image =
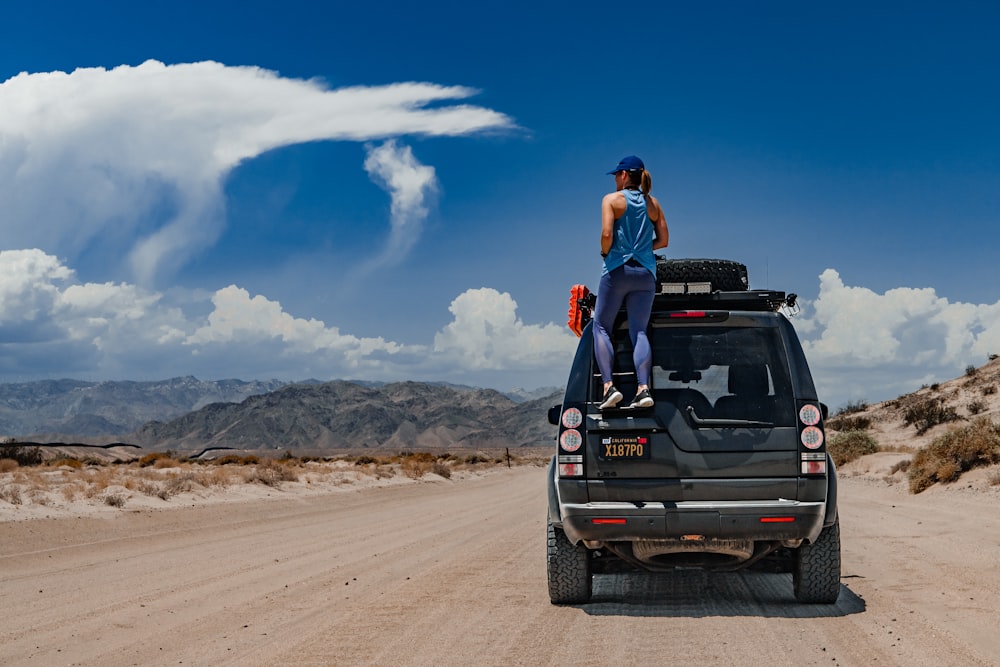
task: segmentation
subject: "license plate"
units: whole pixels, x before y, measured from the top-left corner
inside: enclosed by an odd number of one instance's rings
[[[649,437],[645,435],[612,435],[601,437],[598,453],[598,458],[602,460],[636,460],[649,458],[650,454]]]

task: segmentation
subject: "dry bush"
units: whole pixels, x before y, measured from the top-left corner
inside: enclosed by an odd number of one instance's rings
[[[977,372],[977,368],[973,365],[968,365],[965,370],[965,374],[967,377],[971,377],[975,376]]]
[[[112,507],[121,508],[125,505],[127,498],[125,494],[121,492],[108,492],[103,498],[104,503]]]
[[[446,479],[450,479],[452,474],[451,467],[442,461],[438,461],[432,464],[431,472]]]
[[[1000,426],[985,418],[978,418],[973,423],[945,434],[937,438],[929,445],[916,453],[908,473],[910,489],[912,493],[919,493],[935,483],[940,482],[944,483],[954,481],[961,473],[976,467],[1000,463]]]
[[[867,416],[857,416],[855,417],[838,415],[828,419],[825,425],[831,429],[844,432],[849,431],[861,431],[868,430],[871,425],[871,418]]]
[[[988,479],[988,483],[993,486],[1000,486],[1000,471],[995,471],[989,475]]]
[[[866,432],[858,430],[836,433],[828,440],[827,449],[836,466],[840,466],[868,454],[872,454],[880,451],[876,440]]]
[[[904,414],[904,421],[906,425],[912,425],[916,427],[917,433],[922,435],[934,426],[960,419],[954,407],[945,405],[942,398],[930,398],[923,401],[912,404],[906,410]]]
[[[136,490],[145,495],[153,497],[161,497],[160,495],[162,490],[159,484],[145,479],[142,479],[136,485]]]
[[[837,416],[845,415],[865,411],[869,406],[867,401],[861,398],[860,400],[850,401],[842,408],[838,411]]]
[[[65,458],[54,459],[46,463],[47,466],[55,468],[66,467],[77,470],[84,468],[84,463],[78,459],[63,457]]]
[[[21,489],[19,485],[8,484],[0,488],[0,499],[14,505],[20,505],[23,503]]]
[[[36,447],[28,447],[12,442],[0,444],[0,459],[8,459],[16,461],[21,466],[34,466],[43,463],[43,457],[40,448]]]
[[[179,493],[195,491],[196,487],[201,486],[196,474],[192,472],[184,472],[171,477],[165,482],[163,491],[170,497]]]
[[[276,488],[280,486],[282,482],[291,481],[293,482],[298,480],[298,474],[287,466],[273,459],[265,459],[256,466],[247,475],[245,480],[249,483],[259,483]]]
[[[438,462],[434,455],[427,452],[418,452],[416,453],[408,453],[401,455],[400,468],[405,475],[413,479],[419,479],[432,470],[433,466]]]
[[[207,487],[214,487],[225,488],[233,484],[233,473],[221,467],[214,467],[214,468],[199,475],[199,483]]]
[[[992,395],[996,393],[996,387],[993,383],[982,387],[982,395],[985,396]]]
[[[17,460],[5,458],[0,460],[0,473],[4,473],[11,472],[19,467]]]
[[[890,469],[890,476],[898,472],[902,472],[906,473],[909,469],[912,462],[911,459],[905,459],[900,461],[893,465]]]
[[[153,468],[158,469],[173,468],[182,467],[183,464],[181,460],[168,456],[156,460],[153,464]]]
[[[172,458],[167,452],[152,452],[145,455],[138,459],[138,465],[143,468],[154,465],[158,460]]]
[[[974,416],[979,414],[983,412],[988,408],[985,402],[980,400],[975,400],[970,402],[967,406],[967,410],[970,416]]]
[[[67,502],[71,502],[75,500],[79,489],[75,483],[69,483],[63,485],[62,490],[62,494],[64,498]]]
[[[242,456],[234,454],[229,454],[206,462],[215,465],[257,465],[261,460],[255,455],[250,455]]]

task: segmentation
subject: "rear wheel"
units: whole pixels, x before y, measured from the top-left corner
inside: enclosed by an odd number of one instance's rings
[[[666,259],[658,258],[657,263],[657,281],[661,283],[677,283],[710,282],[712,291],[739,291],[748,289],[748,275],[746,266],[736,261],[715,259]]]
[[[566,536],[563,530],[548,523],[547,546],[547,563],[548,585],[550,599],[553,604],[572,604],[588,602],[592,592],[592,576],[590,568],[590,559],[588,550],[582,546],[572,544]]]
[[[795,553],[795,562],[793,572],[793,586],[796,599],[803,603],[832,604],[836,602],[840,592],[841,551],[839,519],[834,524],[823,529],[816,542],[798,547]]]

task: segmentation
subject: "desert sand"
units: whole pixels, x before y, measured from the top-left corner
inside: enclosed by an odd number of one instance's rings
[[[0,525],[0,665],[642,665],[659,664],[794,665],[1000,665],[996,614],[1000,604],[1000,491],[996,486],[956,483],[913,495],[889,474],[892,454],[865,458],[842,468],[843,573],[841,599],[833,606],[797,605],[792,596],[790,575],[761,573],[708,574],[694,569],[663,575],[597,576],[591,604],[556,608],[548,602],[545,571],[545,468],[539,463],[452,475],[339,481],[334,477],[279,485],[244,484],[215,491],[182,492],[166,500],[136,492],[119,508],[84,496],[61,505],[4,507]]]

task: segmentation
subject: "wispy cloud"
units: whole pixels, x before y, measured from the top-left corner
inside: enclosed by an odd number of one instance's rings
[[[391,231],[384,249],[365,266],[365,271],[401,259],[419,238],[423,223],[428,213],[427,197],[436,191],[437,185],[434,168],[420,163],[416,160],[410,147],[398,145],[394,139],[377,146],[367,146],[368,153],[364,165],[370,176],[391,195]]]
[[[230,67],[214,62],[171,65],[149,60],[141,65],[19,75],[0,84],[0,198],[6,206],[0,224],[6,248],[38,247],[72,259],[101,245],[110,256],[125,255],[138,284],[151,285],[158,274],[173,271],[219,238],[225,207],[221,185],[226,174],[242,161],[281,146],[317,140],[375,141],[405,135],[454,136],[513,127],[512,119],[498,111],[456,102],[475,95],[475,89],[417,82],[330,90],[322,81],[289,79],[256,67]],[[433,179],[433,169],[417,164],[408,149],[389,142],[370,153],[371,170],[385,182],[402,217],[393,220],[393,243],[405,246],[407,237],[401,230],[419,214],[420,201]]]

